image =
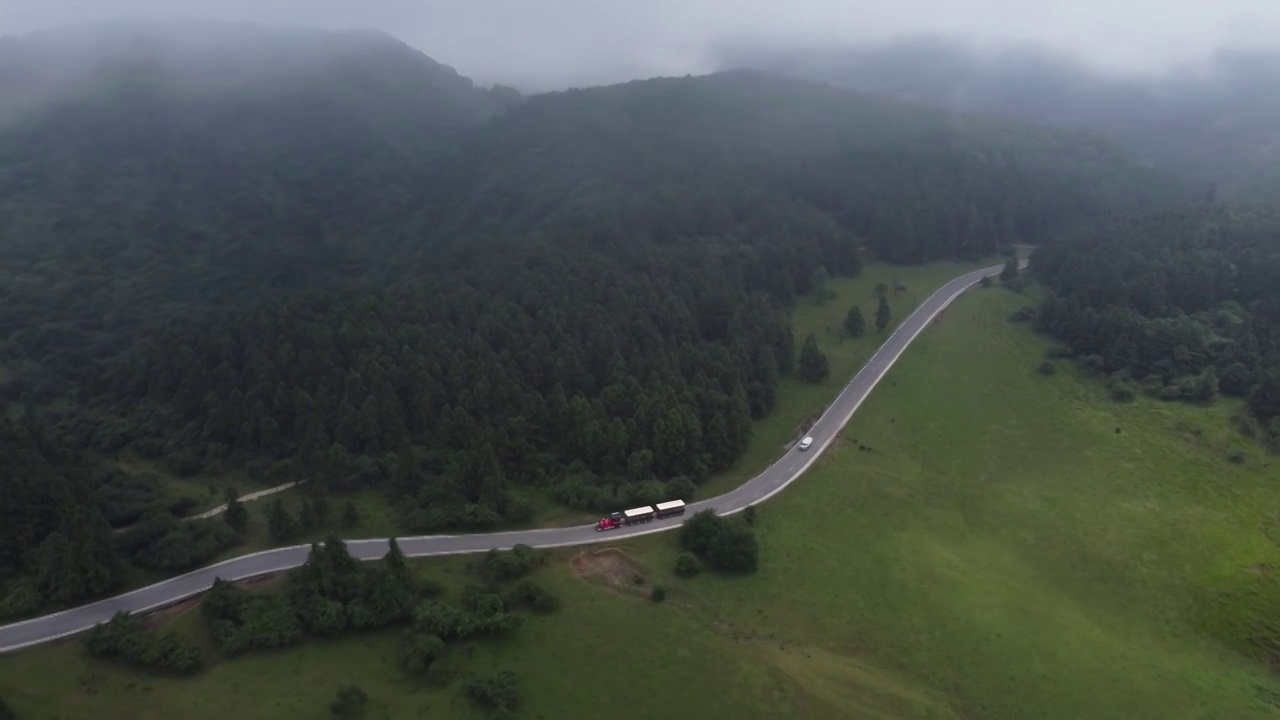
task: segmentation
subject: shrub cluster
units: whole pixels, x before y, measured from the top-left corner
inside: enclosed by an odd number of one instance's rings
[[[704,560],[707,564],[716,569],[733,572],[751,572],[757,568],[759,551],[758,543],[750,524],[742,517],[726,518],[716,515],[713,510],[704,510],[694,515],[683,524],[679,536],[679,543],[682,548]]]
[[[196,673],[204,667],[204,659],[198,647],[181,640],[174,634],[157,635],[149,631],[138,617],[119,611],[110,621],[96,625],[83,638],[83,645],[93,657],[105,660],[118,660],[139,668],[183,675]]]

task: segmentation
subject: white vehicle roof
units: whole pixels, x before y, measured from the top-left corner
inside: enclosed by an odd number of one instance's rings
[[[653,512],[653,508],[645,505],[644,507],[631,509],[624,511],[624,515],[628,518],[630,518]]]
[[[655,506],[658,511],[663,511],[682,507],[686,504],[681,500],[674,500],[671,501],[660,503]]]

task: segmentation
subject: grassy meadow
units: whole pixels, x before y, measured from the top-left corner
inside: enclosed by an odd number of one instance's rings
[[[1224,400],[1205,408],[1147,400],[1112,404],[1101,382],[1084,379],[1065,361],[1050,378],[1035,372],[1050,343],[1005,317],[1030,300],[995,287],[967,293],[906,353],[844,431],[844,436],[804,478],[759,509],[760,571],[751,576],[674,578],[675,537],[669,533],[616,544],[617,585],[600,576],[579,578],[571,549],[552,552],[533,578],[562,599],[559,613],[531,616],[511,638],[453,644],[435,682],[410,682],[395,665],[395,631],[309,642],[299,649],[219,662],[199,677],[181,680],[151,677],[90,660],[71,642],[0,657],[0,693],[23,719],[322,718],[337,687],[354,682],[371,696],[367,718],[478,718],[449,674],[511,669],[520,677],[524,718],[622,717],[1080,719],[1279,718],[1280,683],[1263,663],[1240,652],[1271,615],[1279,550],[1280,465],[1231,425],[1239,406]],[[832,389],[786,386],[776,416],[762,424],[747,462],[767,463],[807,413],[819,411]],[[814,327],[830,357],[836,389],[865,356],[855,343],[823,340],[823,328],[879,280],[869,277],[825,307],[800,307],[798,335]],[[415,561],[418,570],[455,589],[469,581],[466,557]],[[186,613],[167,626],[201,639],[198,613]],[[655,581],[669,588],[665,603],[650,603],[642,591]],[[963,268],[938,269],[939,282]],[[647,580],[633,592],[634,574]]]

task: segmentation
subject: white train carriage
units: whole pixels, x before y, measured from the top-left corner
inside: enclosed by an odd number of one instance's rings
[[[656,505],[656,517],[663,518],[681,515],[685,514],[686,506],[683,500],[676,499],[671,501],[660,503]]]
[[[623,522],[628,525],[642,523],[652,521],[656,515],[654,508],[649,506],[645,506],[638,508],[630,509],[623,512]]]

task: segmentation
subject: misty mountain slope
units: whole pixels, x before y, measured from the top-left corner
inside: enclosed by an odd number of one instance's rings
[[[754,71],[655,80],[521,99],[506,89],[480,90],[456,72],[382,34],[270,30],[230,24],[120,24],[73,28],[0,42],[0,84],[18,97],[0,128],[0,351],[14,370],[46,377],[44,396],[93,375],[157,323],[253,302],[275,293],[394,279],[441,264],[441,249],[462,248],[455,261],[469,267],[503,239],[619,249],[638,244],[683,244],[742,255],[777,299],[806,292],[813,271],[856,272],[862,245],[898,263],[988,254],[1003,243],[1043,238],[1057,229],[1116,207],[1148,207],[1177,194],[1098,138],[943,112]]]
[[[1039,240],[1058,227],[1115,207],[1152,206],[1181,197],[1181,188],[1135,166],[1100,136],[1040,129],[981,117],[956,117],[923,106],[882,99],[765,73],[731,72],[702,77],[659,79],[539,96],[480,129],[474,139],[444,156],[439,184],[431,189],[440,238],[459,243],[483,237],[595,233],[602,238],[724,235],[763,204],[799,203],[863,238],[882,257],[907,263],[940,257],[976,257],[1006,242]]]
[[[755,67],[895,97],[925,102],[956,112],[978,112],[1064,127],[1092,128],[1112,136],[1139,159],[1190,178],[1218,182],[1223,196],[1243,200],[1269,200],[1280,186],[1280,99],[1273,89],[1280,86],[1280,58],[1267,54],[1223,51],[1202,70],[1179,69],[1155,78],[1123,78],[1101,75],[1067,60],[1027,49],[982,53],[955,40],[921,39],[862,49],[766,49],[742,47],[725,50],[721,64],[726,67]]]
[[[0,85],[26,92],[0,127],[0,285],[4,290],[0,329],[9,356],[37,359],[56,348],[60,361],[45,364],[65,375],[116,353],[132,335],[167,315],[183,315],[277,291],[357,279],[400,224],[439,149],[516,101],[509,92],[478,90],[471,81],[387,36],[370,33],[279,32],[214,23],[188,27],[117,25],[76,29],[0,41]]]
[[[244,537],[221,521],[179,523],[180,510],[161,502],[162,482],[114,465],[119,458],[187,477],[208,471],[275,483],[308,478],[321,491],[376,490],[412,532],[529,521],[533,495],[573,509],[599,511],[694,495],[697,483],[741,457],[753,425],[776,405],[780,378],[797,368],[789,311],[825,277],[858,273],[865,250],[897,262],[984,255],[1013,240],[1039,240],[1114,209],[1155,207],[1179,195],[1096,136],[969,118],[777,76],[747,73],[649,81],[536,97],[515,105],[509,91],[479,91],[450,71],[384,37],[228,30],[186,42],[182,29],[141,44],[124,28],[126,42],[107,32],[102,62],[85,62],[75,43],[44,50],[71,69],[30,91],[0,130],[0,413],[24,419],[1,432],[29,450],[0,458],[0,487],[31,521],[0,535],[0,616],[93,597],[140,569],[171,571],[203,562]],[[91,471],[107,493],[43,492]],[[103,553],[100,573],[63,560],[90,547]],[[0,75],[12,82],[28,64],[11,62]]]
[[[190,95],[243,94],[250,88],[262,93],[304,92],[349,102],[366,101],[374,104],[363,111],[371,117],[388,108],[403,116],[405,108],[414,109],[417,124],[435,127],[471,125],[501,112],[519,96],[509,89],[483,90],[455,71],[383,33],[374,31],[327,32],[298,29],[281,29],[218,21],[128,21],[66,27],[0,41],[0,110],[10,118],[60,99],[109,94],[121,80],[138,77],[165,77],[174,89]],[[387,105],[384,94],[397,93],[399,105]]]

